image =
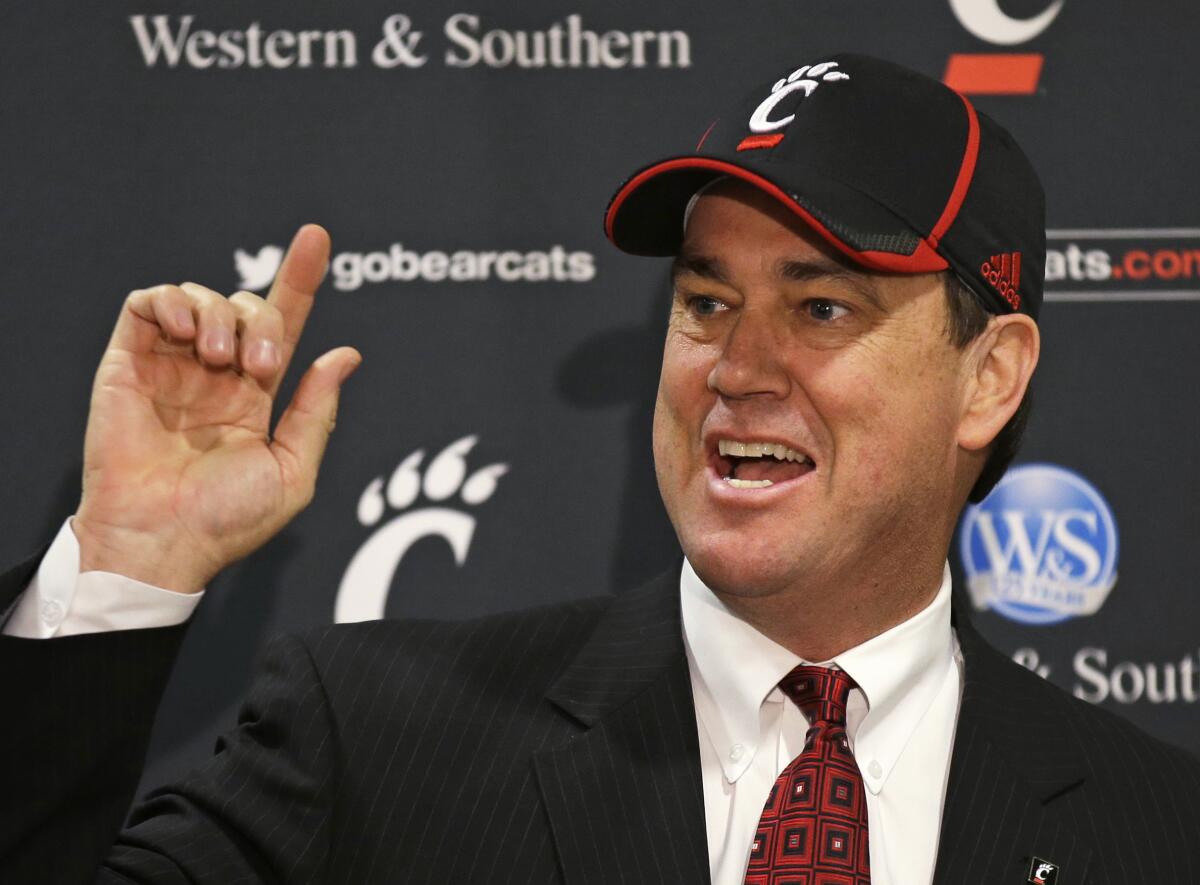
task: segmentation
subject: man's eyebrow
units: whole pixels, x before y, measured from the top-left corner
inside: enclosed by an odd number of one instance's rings
[[[840,282],[850,287],[867,299],[877,309],[883,310],[883,302],[871,277],[848,266],[831,261],[793,260],[782,260],[776,264],[776,273],[781,277],[790,281],[803,282],[826,280]]]
[[[681,274],[689,273],[707,279],[722,283],[728,283],[728,278],[719,260],[713,257],[696,254],[680,254],[675,257],[672,267],[672,280],[677,279]]]

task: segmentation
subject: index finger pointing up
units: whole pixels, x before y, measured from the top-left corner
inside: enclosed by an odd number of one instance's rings
[[[315,224],[305,224],[295,235],[272,285],[267,301],[279,310],[283,319],[283,338],[279,371],[274,386],[277,389],[295,350],[312,306],[314,295],[324,276],[330,256],[330,237],[323,228]]]

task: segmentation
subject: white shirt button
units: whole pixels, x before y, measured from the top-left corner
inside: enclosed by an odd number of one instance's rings
[[[42,604],[40,615],[43,622],[50,627],[56,627],[61,623],[65,616],[65,609],[57,600],[48,600]]]
[[[867,769],[869,775],[873,778],[880,778],[883,773],[883,768],[879,761],[874,759],[869,762]]]
[[[745,748],[742,744],[738,743],[731,746],[729,757],[732,761],[737,762],[741,760],[745,755]]]

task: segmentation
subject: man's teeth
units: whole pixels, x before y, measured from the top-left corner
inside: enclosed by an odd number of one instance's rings
[[[783,461],[807,462],[811,463],[811,459],[783,444],[766,442],[743,442],[721,439],[718,443],[718,451],[721,456],[748,457],[763,457],[767,456]]]
[[[748,489],[755,488],[763,488],[773,485],[772,481],[766,479],[758,480],[743,480],[725,476],[724,481],[734,488]]]

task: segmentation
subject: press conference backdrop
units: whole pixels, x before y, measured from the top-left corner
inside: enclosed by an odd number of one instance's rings
[[[105,0],[64,9],[31,2],[8,7],[2,29],[3,167],[0,356],[5,437],[0,552],[9,563],[45,544],[77,501],[89,381],[123,297],[131,288],[190,278],[224,291],[266,289],[293,229],[316,220],[332,231],[334,256],[296,362],[343,343],[360,347],[366,364],[349,384],[313,506],[270,545],[217,579],[195,618],[158,721],[147,782],[167,779],[210,752],[214,735],[231,724],[257,651],[270,634],[360,617],[463,617],[627,589],[674,563],[679,554],[656,492],[648,435],[666,312],[666,264],[617,254],[603,239],[601,219],[609,194],[636,165],[692,147],[722,105],[766,78],[844,48],[880,55],[950,81],[1015,132],[1047,186],[1050,250],[1035,409],[1022,458],[995,495],[965,519],[951,553],[957,585],[987,637],[1050,680],[1192,751],[1200,750],[1200,502],[1200,363],[1200,227],[1195,48],[1200,5],[1047,0],[793,0],[789,2],[359,3]]]

